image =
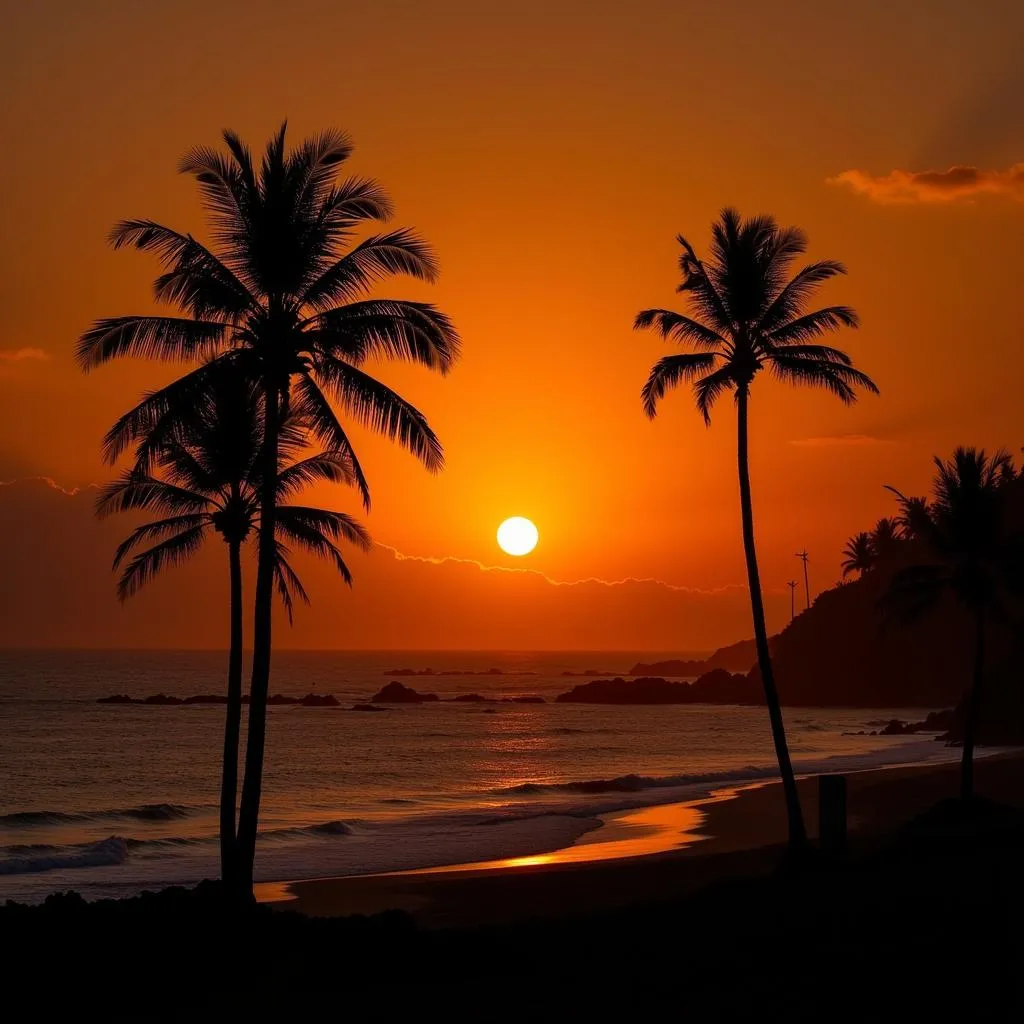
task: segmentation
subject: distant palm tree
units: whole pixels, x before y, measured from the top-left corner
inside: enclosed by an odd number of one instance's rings
[[[247,145],[232,131],[223,134],[228,153],[201,146],[187,155],[180,168],[197,179],[212,226],[214,248],[149,220],[125,221],[113,229],[114,247],[130,246],[157,254],[166,269],[155,284],[157,298],[179,307],[182,316],[131,315],[97,321],[80,339],[77,359],[86,370],[121,355],[201,362],[199,367],[143,400],[108,436],[107,456],[113,458],[131,443],[150,436],[170,411],[188,409],[213,365],[228,359],[258,386],[263,402],[259,547],[248,738],[238,832],[242,885],[250,890],[261,792],[272,640],[278,449],[282,423],[294,412],[328,449],[347,454],[365,505],[369,505],[369,486],[328,394],[356,421],[400,442],[434,472],[442,468],[442,446],[418,410],[363,369],[368,361],[398,357],[446,373],[458,357],[459,338],[451,322],[430,303],[366,297],[376,281],[401,272],[432,282],[438,270],[430,248],[412,231],[399,230],[370,235],[354,245],[354,235],[363,222],[389,218],[392,206],[377,184],[357,177],[336,184],[337,169],[350,155],[353,145],[343,133],[327,131],[286,152],[283,124],[257,165]]]
[[[882,517],[876,524],[870,534],[870,540],[876,559],[883,562],[887,561],[898,548],[903,538],[900,525],[898,520],[890,517]]]
[[[262,429],[261,402],[254,386],[228,369],[211,375],[211,390],[196,403],[188,417],[178,418],[173,437],[167,436],[151,456],[151,470],[136,466],[102,489],[97,501],[97,514],[103,517],[122,511],[148,511],[161,517],[137,527],[118,548],[113,566],[123,567],[118,586],[119,597],[124,601],[162,571],[191,557],[211,534],[219,534],[228,547],[230,590],[229,661],[220,806],[221,875],[229,886],[236,884],[236,811],[239,744],[242,709],[242,666],[243,644],[241,548],[249,536],[259,530]],[[309,599],[290,563],[283,537],[303,549],[332,560],[345,582],[351,584],[351,576],[336,542],[344,540],[366,550],[370,542],[363,526],[344,513],[289,504],[277,505],[275,577],[278,591],[291,619],[293,598]],[[275,479],[279,502],[312,482],[353,483],[351,460],[343,453],[325,452],[294,460],[305,434],[298,423],[284,423],[279,454],[285,461]]]
[[[861,532],[851,537],[843,551],[842,574],[844,578],[852,572],[857,572],[861,577],[874,567],[876,560],[875,550],[873,545],[871,536],[866,532]]]
[[[970,800],[974,794],[973,756],[986,674],[986,631],[992,616],[1020,594],[1024,586],[1024,558],[1018,524],[1015,528],[1010,513],[1015,475],[1011,457],[1002,450],[989,457],[984,450],[960,446],[948,462],[936,457],[932,502],[901,497],[902,517],[913,520],[924,550],[925,560],[897,571],[882,602],[909,620],[933,609],[945,595],[951,596],[970,616],[974,652],[971,682],[965,693],[961,771],[961,799]],[[927,519],[922,518],[922,509],[927,510]]]
[[[886,485],[886,489],[892,492],[898,498],[900,511],[894,520],[903,539],[913,541],[924,540],[929,536],[931,529],[931,508],[927,499],[923,497],[915,496],[908,497],[890,485]]]
[[[682,235],[677,238],[683,250],[679,263],[683,280],[677,290],[688,296],[693,317],[665,309],[646,309],[636,317],[635,328],[655,327],[665,337],[690,346],[697,351],[663,357],[655,364],[641,394],[646,415],[655,417],[658,402],[671,386],[692,381],[698,410],[709,425],[712,405],[723,393],[734,392],[738,416],[738,461],[743,537],[758,659],[787,805],[791,848],[801,849],[807,840],[770,657],[756,553],[748,462],[748,406],[751,384],[757,372],[768,366],[775,377],[790,383],[827,388],[847,405],[856,399],[856,386],[878,391],[871,379],[853,367],[846,353],[811,341],[832,330],[858,326],[855,312],[846,306],[830,306],[808,312],[805,305],[817,285],[846,271],[837,261],[815,261],[790,277],[792,261],[807,250],[806,238],[797,228],[780,228],[772,218],[762,216],[743,221],[736,210],[726,208],[713,226],[710,259],[706,265]]]

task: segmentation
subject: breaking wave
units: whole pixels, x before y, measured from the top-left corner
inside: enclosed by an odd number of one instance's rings
[[[85,812],[65,812],[48,810],[15,812],[0,815],[0,826],[13,827],[26,827],[113,820],[164,821],[179,820],[201,812],[204,808],[168,803],[156,803],[124,808]]]

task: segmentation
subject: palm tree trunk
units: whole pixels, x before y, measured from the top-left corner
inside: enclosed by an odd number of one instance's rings
[[[242,671],[243,637],[242,579],[240,541],[231,540],[229,544],[230,588],[230,646],[220,808],[220,838],[221,878],[228,892],[234,888],[236,876],[236,824],[235,820],[238,777],[238,762],[242,706]]]
[[[801,850],[806,846],[806,833],[794,775],[770,656],[756,553],[748,459],[748,390],[742,386],[737,392],[738,426],[738,461],[743,539],[758,661],[787,808],[790,849]]]
[[[276,555],[274,531],[276,515],[276,488],[279,430],[279,396],[276,388],[267,388],[261,475],[260,522],[253,639],[253,654],[245,770],[239,814],[237,852],[239,893],[251,900],[256,839],[261,796],[271,655],[271,636],[274,574]]]
[[[972,684],[968,696],[964,724],[963,743],[961,763],[961,800],[972,801],[974,794],[974,767],[973,760],[976,734],[980,713],[984,674],[985,654],[985,612],[980,608],[975,611],[974,662]]]

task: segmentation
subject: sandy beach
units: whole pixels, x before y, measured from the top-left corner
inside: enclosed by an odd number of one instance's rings
[[[533,856],[418,871],[264,884],[258,897],[274,906],[312,916],[337,916],[406,910],[420,925],[428,928],[510,923],[547,918],[564,918],[682,898],[716,881],[763,876],[775,869],[786,837],[784,810],[778,782],[719,791],[704,799],[605,815],[605,824],[563,850]],[[872,852],[905,823],[957,790],[958,764],[940,764],[881,769],[848,774],[848,823],[852,858]],[[992,800],[1024,807],[1024,751],[981,758],[976,767],[979,794]],[[818,778],[800,780],[801,797],[811,837],[818,835]]]

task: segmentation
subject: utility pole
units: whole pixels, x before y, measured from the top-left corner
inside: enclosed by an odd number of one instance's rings
[[[803,551],[796,553],[795,557],[800,558],[803,563],[803,568],[805,588],[805,608],[809,608],[809,593],[808,562],[809,554],[805,549]]]
[[[791,622],[795,617],[795,590],[798,585],[798,581],[790,580],[787,584],[791,592]]]

